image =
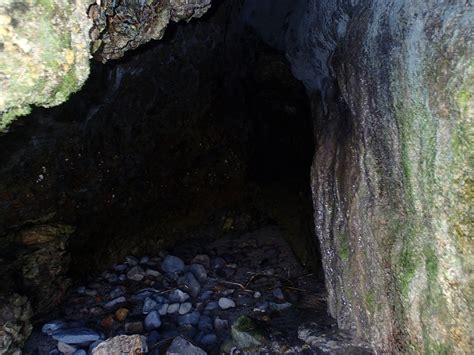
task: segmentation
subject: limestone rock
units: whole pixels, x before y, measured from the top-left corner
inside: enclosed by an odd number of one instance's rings
[[[189,20],[194,17],[200,17],[211,7],[211,0],[200,0],[186,1],[178,0],[154,2],[150,1],[126,1],[104,0],[95,3],[85,0],[71,2],[59,0],[49,0],[37,2],[6,0],[0,4],[0,86],[2,90],[0,94],[0,132],[17,116],[28,114],[31,110],[29,105],[39,105],[49,107],[60,104],[81,87],[89,75],[89,66],[90,48],[96,58],[104,62],[122,57],[127,50],[131,50],[153,39],[161,39],[167,26],[170,21]]]
[[[137,335],[120,335],[107,340],[97,345],[92,351],[92,355],[101,355],[120,354],[141,355],[146,354],[148,350],[145,336]]]
[[[0,56],[0,85],[2,89],[0,93],[0,132],[12,121],[15,116],[26,114],[30,112],[30,105],[41,105],[47,107],[57,105],[65,101],[71,93],[79,89],[89,74],[89,43],[88,32],[92,24],[87,15],[87,8],[90,1],[82,0],[71,2],[56,0],[50,0],[37,2],[6,0],[0,3],[0,41],[1,45]]]
[[[105,0],[91,6],[88,13],[93,22],[93,26],[91,30],[92,50],[95,57],[102,62],[122,57],[127,50],[133,49],[153,39],[161,39],[167,26],[170,21],[189,20],[193,17],[200,17],[211,7],[211,0],[198,0],[188,1],[176,0],[161,2],[142,1],[132,2],[117,2],[110,0]]]

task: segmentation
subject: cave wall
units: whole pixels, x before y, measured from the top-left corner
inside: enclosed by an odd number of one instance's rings
[[[299,1],[297,8],[291,8],[288,1],[281,0],[276,3],[247,1],[246,20],[269,42],[285,48],[295,76],[304,82],[312,99],[316,142],[312,171],[312,188],[315,228],[321,247],[329,298],[329,310],[342,328],[349,329],[381,351],[440,353],[467,353],[472,347],[470,329],[472,322],[472,219],[469,212],[472,201],[472,134],[473,34],[470,22],[474,14],[471,2],[415,1],[372,2],[368,1]],[[266,11],[281,20],[280,26],[264,27]]]

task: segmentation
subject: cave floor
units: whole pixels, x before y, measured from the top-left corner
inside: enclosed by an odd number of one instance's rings
[[[238,235],[231,233],[216,241],[188,240],[175,247],[168,255],[164,253],[158,256],[130,257],[82,285],[74,287],[66,297],[64,303],[38,323],[24,350],[24,354],[49,354],[70,353],[82,349],[77,354],[88,352],[102,340],[125,334],[144,334],[150,355],[164,353],[177,336],[183,337],[210,354],[236,353],[243,348],[265,353],[301,353],[366,354],[372,353],[362,344],[355,344],[348,335],[338,330],[334,320],[327,316],[324,283],[300,265],[277,227],[269,226],[250,233]]]

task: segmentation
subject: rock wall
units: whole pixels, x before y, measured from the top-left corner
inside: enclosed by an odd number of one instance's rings
[[[0,85],[2,89],[0,96],[0,132],[5,130],[15,117],[31,113],[31,105],[50,107],[63,103],[73,93],[79,90],[89,75],[89,59],[92,54],[98,59],[104,62],[122,57],[126,51],[133,49],[153,39],[161,39],[169,22],[188,21],[194,17],[200,17],[210,8],[211,0],[160,0],[156,1],[134,0],[107,0],[103,1],[81,0],[75,1],[51,0],[5,0],[0,3]]]
[[[471,2],[432,1],[428,2],[398,1],[391,2],[347,1],[329,2],[301,1],[296,9],[288,11],[286,0],[281,2],[280,10],[287,13],[282,24],[285,48],[295,76],[304,82],[313,100],[316,148],[312,171],[312,185],[316,233],[321,243],[331,313],[342,328],[350,329],[381,351],[440,353],[468,353],[472,346],[470,329],[472,322],[472,223],[470,205],[472,201],[472,134],[473,32],[470,23],[474,15]],[[266,2],[258,3],[250,1],[254,17],[247,15],[256,28]],[[261,34],[271,43],[281,43],[282,30]]]

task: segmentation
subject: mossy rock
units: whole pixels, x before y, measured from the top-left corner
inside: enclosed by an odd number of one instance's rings
[[[262,330],[257,327],[253,321],[249,318],[245,316],[241,316],[232,324],[231,329],[231,333],[232,337],[235,347],[243,350],[247,350],[252,349],[263,346],[269,342],[268,338],[264,334]]]
[[[32,104],[47,107],[58,105],[65,101],[71,94],[80,88],[89,75],[89,43],[88,32],[92,23],[87,16],[87,2],[83,0],[72,2],[66,2],[58,0],[24,0],[20,1],[6,0],[0,4],[0,80],[0,86],[2,90],[0,94],[0,131],[4,130],[16,117],[30,113]]]

